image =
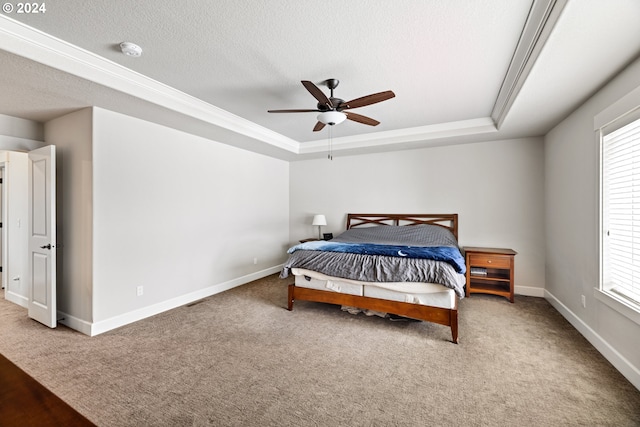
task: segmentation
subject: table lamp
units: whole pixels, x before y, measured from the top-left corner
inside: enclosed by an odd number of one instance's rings
[[[318,226],[319,232],[318,239],[320,240],[322,239],[321,234],[321,226],[326,226],[327,224],[326,219],[324,215],[315,215],[313,219],[312,225],[317,226]]]

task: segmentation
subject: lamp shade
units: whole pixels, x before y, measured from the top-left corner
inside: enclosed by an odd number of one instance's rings
[[[338,124],[346,120],[346,114],[341,112],[335,111],[328,111],[320,113],[317,117],[317,120],[325,124],[332,125]]]
[[[317,226],[323,226],[327,225],[326,219],[324,215],[315,215],[313,219],[312,225]]]

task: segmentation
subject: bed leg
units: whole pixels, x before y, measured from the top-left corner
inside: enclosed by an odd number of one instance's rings
[[[451,310],[450,317],[451,328],[452,336],[452,342],[456,344],[458,344],[458,311],[456,310]]]
[[[288,288],[288,305],[287,309],[292,312],[294,300],[294,290],[295,284],[290,284]]]

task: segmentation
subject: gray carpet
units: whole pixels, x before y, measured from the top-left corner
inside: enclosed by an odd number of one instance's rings
[[[62,326],[52,331],[27,318],[25,308],[0,300],[0,352],[99,426],[640,426],[640,393],[543,299],[517,296],[515,305],[500,297],[475,295],[460,302],[460,345],[452,344],[448,327],[420,322],[398,322],[342,312],[337,306],[297,301],[292,312],[286,311],[287,283],[275,275],[93,338],[83,335]]]

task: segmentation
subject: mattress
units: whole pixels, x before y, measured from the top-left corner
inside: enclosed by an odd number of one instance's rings
[[[451,309],[456,307],[456,295],[454,290],[443,285],[432,283],[408,282],[366,282],[329,276],[313,271],[294,267],[291,271],[295,278],[295,285],[300,287],[382,299]]]
[[[328,276],[344,278],[362,282],[374,283],[393,282],[393,290],[406,291],[398,288],[398,282],[436,283],[455,290],[457,296],[462,299],[465,294],[465,262],[453,234],[447,229],[438,225],[423,224],[408,226],[379,226],[350,229],[329,241],[310,241],[293,246],[288,251],[289,257],[284,264],[280,277],[284,279],[296,268],[319,272]]]

